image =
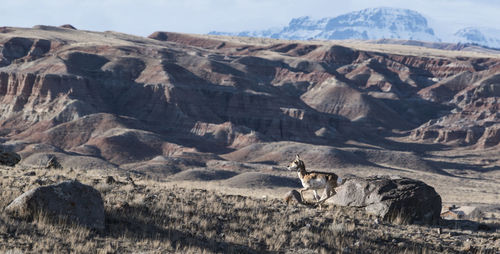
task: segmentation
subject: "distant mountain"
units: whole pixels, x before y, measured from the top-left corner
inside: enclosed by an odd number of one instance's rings
[[[440,42],[439,38],[435,36],[433,29],[428,26],[426,18],[417,12],[408,9],[386,8],[371,8],[349,13],[331,18],[324,18],[317,20],[307,16],[293,19],[290,21],[289,25],[281,29],[258,31],[246,31],[237,33],[211,32],[208,34],[221,35],[249,36],[256,37],[264,37],[299,40],[320,39],[334,40],[353,39],[369,40],[382,39],[404,39],[424,41]]]
[[[456,42],[460,42],[473,43],[489,47],[496,48],[500,48],[500,30],[496,29],[479,27],[468,27],[459,30],[454,34],[456,38],[454,39]]]
[[[442,35],[436,35],[433,29],[429,26],[426,18],[418,12],[409,9],[389,8],[384,7],[382,8],[371,8],[353,12],[330,18],[314,19],[308,16],[292,19],[288,25],[282,28],[269,29],[257,31],[246,31],[233,33],[212,31],[208,34],[217,35],[223,35],[253,37],[263,37],[280,39],[299,40],[343,40],[348,39],[377,41],[377,43],[385,43],[398,42],[395,44],[400,44],[401,40],[418,41],[429,43],[443,42],[459,43],[455,45],[430,45],[434,48],[449,48],[460,47],[478,45],[496,49],[500,48],[500,30],[488,28],[469,27],[461,29],[450,36]],[[483,52],[486,49],[478,49]]]

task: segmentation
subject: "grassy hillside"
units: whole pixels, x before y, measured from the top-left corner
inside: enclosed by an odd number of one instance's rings
[[[500,249],[500,227],[491,220],[480,224],[474,221],[443,221],[441,225],[433,227],[413,225],[409,226],[392,225],[379,222],[374,217],[364,214],[360,209],[341,207],[331,205],[321,210],[292,204],[288,205],[282,200],[265,197],[259,198],[225,194],[211,190],[204,190],[202,186],[180,187],[173,182],[161,182],[132,175],[131,179],[113,172],[33,169],[7,168],[0,168],[0,207],[4,207],[19,194],[32,188],[69,179],[77,179],[98,189],[101,193],[105,204],[106,216],[106,229],[100,233],[77,226],[50,222],[42,215],[30,221],[23,221],[11,218],[4,213],[0,213],[0,252],[15,253],[167,253],[171,252],[184,253],[287,253],[378,253],[382,252],[393,253],[498,253]],[[106,180],[111,175],[116,182]],[[485,230],[478,230],[479,225]]]

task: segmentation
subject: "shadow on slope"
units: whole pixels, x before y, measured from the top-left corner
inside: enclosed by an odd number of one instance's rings
[[[235,172],[223,170],[213,170],[205,168],[194,168],[196,169],[191,169],[178,173],[174,175],[169,179],[173,180],[177,180],[198,181],[204,181],[221,180],[231,178],[238,174]]]
[[[241,173],[235,176],[224,181],[222,185],[231,187],[240,188],[246,188],[250,189],[257,188],[264,188],[283,187],[298,188],[302,187],[299,180],[295,176],[294,178],[274,175],[256,172],[247,172],[245,173]]]

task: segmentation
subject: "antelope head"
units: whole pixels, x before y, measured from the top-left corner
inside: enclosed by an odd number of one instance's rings
[[[301,169],[305,169],[305,165],[303,161],[300,158],[298,154],[297,154],[294,160],[288,165],[287,169],[291,171],[293,170],[300,171]]]

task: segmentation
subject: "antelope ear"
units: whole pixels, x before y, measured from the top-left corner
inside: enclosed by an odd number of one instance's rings
[[[299,160],[300,159],[299,154],[296,154],[296,159]]]

